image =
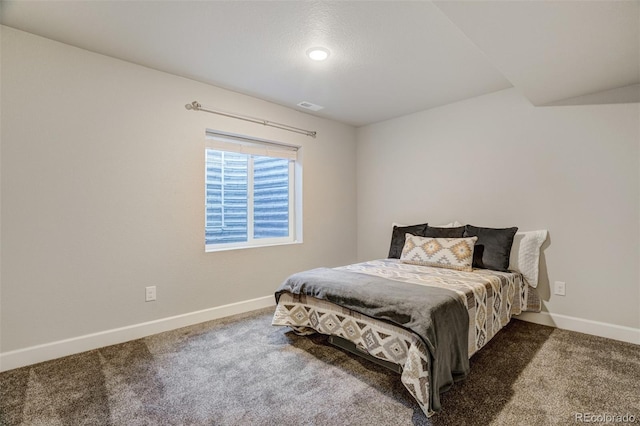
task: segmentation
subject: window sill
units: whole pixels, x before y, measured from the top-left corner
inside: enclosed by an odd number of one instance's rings
[[[291,245],[302,244],[302,241],[296,240],[297,241],[292,241],[276,243],[270,243],[255,245],[236,246],[228,247],[215,247],[205,246],[205,253],[219,252],[250,249],[270,247]]]

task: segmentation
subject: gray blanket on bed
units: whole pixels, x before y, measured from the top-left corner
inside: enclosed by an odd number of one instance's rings
[[[447,289],[411,284],[359,273],[323,268],[319,268],[291,275],[275,293],[276,303],[283,292],[310,296],[330,302],[379,320],[387,321],[417,334],[425,343],[431,357],[430,374],[430,405],[433,411],[439,411],[440,407],[439,394],[449,388],[453,382],[464,378],[469,371],[468,340],[469,316],[466,308],[455,292]]]

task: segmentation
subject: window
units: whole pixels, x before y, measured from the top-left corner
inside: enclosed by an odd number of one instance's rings
[[[297,148],[285,145],[232,135],[208,131],[205,150],[205,218],[205,246],[207,251],[244,247],[290,243],[299,241],[301,224],[298,202],[301,197],[296,192],[301,185],[296,185],[296,181],[300,181],[301,167],[298,161]]]

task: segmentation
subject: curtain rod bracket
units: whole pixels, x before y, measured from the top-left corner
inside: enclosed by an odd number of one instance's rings
[[[297,133],[316,138],[317,132],[298,128],[284,124],[278,123],[256,118],[219,110],[204,107],[196,101],[193,101],[192,103],[184,105],[187,110],[202,111],[238,119],[281,129]]]
[[[198,110],[201,108],[201,104],[195,101],[194,101],[190,104],[186,104],[185,107],[188,110]]]

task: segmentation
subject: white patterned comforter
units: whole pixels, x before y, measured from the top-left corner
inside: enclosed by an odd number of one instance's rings
[[[368,317],[326,301],[306,296],[299,296],[284,292],[281,296],[275,312],[272,324],[290,327],[299,334],[310,334],[316,332],[345,338],[375,357],[399,364],[402,368],[401,381],[413,396],[427,416],[433,415],[434,411],[429,405],[429,354],[420,338],[406,329],[384,321]],[[418,285],[435,286],[449,289],[455,292],[467,308],[469,319],[468,352],[470,357],[481,348],[514,316],[524,311],[540,311],[540,300],[532,287],[523,284],[522,274],[478,269],[468,272],[439,268],[405,264],[395,259],[382,259],[345,266],[336,269],[372,275]]]

